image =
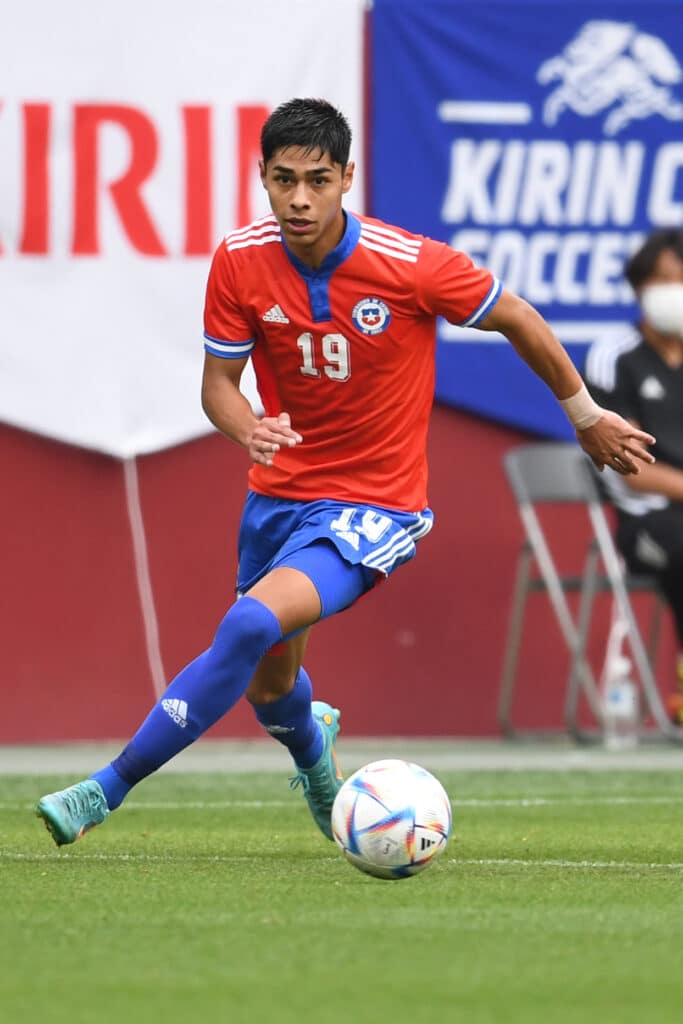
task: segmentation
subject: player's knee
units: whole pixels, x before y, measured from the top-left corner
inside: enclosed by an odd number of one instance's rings
[[[281,638],[281,629],[275,616],[266,606],[256,599],[245,597],[239,600],[231,607],[218,627],[212,646],[213,651],[229,658],[236,651],[247,647],[261,656],[275,642]]]

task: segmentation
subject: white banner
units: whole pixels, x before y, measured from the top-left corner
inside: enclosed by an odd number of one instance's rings
[[[259,134],[262,122],[275,105],[294,96],[324,96],[348,115],[354,130],[353,158],[362,166],[362,47],[364,0],[299,0],[285,5],[266,0],[120,1],[112,6],[65,0],[58,4],[42,2],[15,6],[0,35],[4,88],[0,108],[0,420],[68,442],[124,457],[157,450],[211,431],[199,404],[204,288],[212,251],[224,233],[267,211],[267,200],[258,180]],[[361,173],[347,206],[362,212]],[[253,398],[253,377],[244,390]]]

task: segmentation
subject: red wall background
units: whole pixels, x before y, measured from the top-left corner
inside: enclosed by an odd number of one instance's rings
[[[530,438],[454,410],[436,406],[430,434],[430,500],[436,516],[435,530],[420,543],[418,557],[360,604],[314,629],[306,662],[318,695],[342,706],[345,735],[485,736],[497,734],[496,698],[516,556],[523,531],[500,465],[505,450]],[[2,573],[0,631],[3,712],[0,716],[0,742],[30,742],[129,737],[154,700],[143,632],[121,462],[0,425]],[[209,643],[215,627],[232,598],[237,529],[245,487],[247,455],[216,434],[138,460],[139,482],[164,665],[169,678]],[[559,728],[568,660],[557,628],[544,599],[532,596],[521,663],[517,719],[520,726]],[[561,545],[561,567],[568,569],[582,559],[585,531],[581,513],[558,509],[547,526]],[[243,701],[211,733],[218,736],[261,736]],[[674,636],[667,620],[660,658],[660,676],[673,678]],[[596,614],[591,651],[599,667],[608,614],[607,604]]]

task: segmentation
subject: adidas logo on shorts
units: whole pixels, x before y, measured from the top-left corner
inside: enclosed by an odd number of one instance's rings
[[[175,699],[165,699],[160,703],[163,709],[172,719],[176,724],[182,728],[186,728],[188,723],[187,718],[188,706],[186,701]]]

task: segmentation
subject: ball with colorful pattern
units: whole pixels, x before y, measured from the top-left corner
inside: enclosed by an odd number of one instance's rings
[[[333,805],[331,822],[334,839],[348,861],[366,874],[385,879],[399,879],[413,876],[423,871],[440,857],[446,847],[452,828],[451,803],[441,783],[428,771],[416,764],[396,759],[385,759],[365,765],[348,778],[339,791]]]

